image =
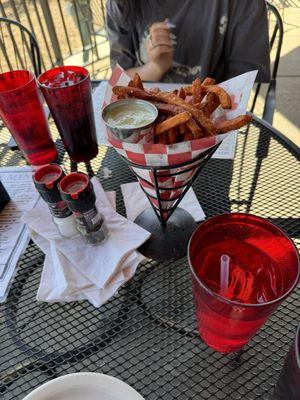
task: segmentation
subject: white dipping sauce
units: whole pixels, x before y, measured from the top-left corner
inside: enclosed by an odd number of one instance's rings
[[[115,108],[108,111],[105,118],[106,121],[111,127],[116,128],[132,129],[142,127],[148,125],[152,123],[156,117],[155,111],[148,108],[140,104],[134,103],[130,104],[122,104]]]

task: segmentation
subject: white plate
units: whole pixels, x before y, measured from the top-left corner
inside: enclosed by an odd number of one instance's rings
[[[36,389],[24,398],[23,400],[144,400],[135,390],[125,383],[118,379],[104,374],[84,372],[85,373],[76,373],[63,376],[48,382]]]

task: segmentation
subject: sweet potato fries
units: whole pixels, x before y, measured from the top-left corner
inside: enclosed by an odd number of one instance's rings
[[[188,140],[192,140],[227,132],[231,130],[238,129],[250,122],[251,117],[247,115],[241,115],[236,118],[215,124],[211,119],[211,114],[219,107],[226,109],[231,109],[231,99],[228,93],[223,89],[215,84],[215,80],[211,78],[206,78],[202,83],[198,77],[190,86],[184,86],[173,92],[166,92],[160,91],[157,87],[146,91],[138,74],[137,73],[127,86],[115,86],[112,91],[119,99],[130,98],[136,98],[146,100],[151,102],[158,108],[159,116],[153,127],[154,139],[154,143],[173,144]]]

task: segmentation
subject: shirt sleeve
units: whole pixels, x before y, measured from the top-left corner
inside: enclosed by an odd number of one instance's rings
[[[232,5],[229,16],[228,32],[226,40],[226,61],[225,74],[227,79],[248,71],[257,69],[258,71],[257,82],[269,82],[270,78],[270,53],[268,31],[268,21],[266,5],[264,0],[236,0],[231,3]]]
[[[109,42],[110,46],[110,61],[112,69],[117,63],[126,70],[135,66],[137,62],[136,57],[134,52],[133,39],[133,33],[128,24],[124,23],[123,18],[122,8],[117,0],[108,0],[106,4],[106,28]]]

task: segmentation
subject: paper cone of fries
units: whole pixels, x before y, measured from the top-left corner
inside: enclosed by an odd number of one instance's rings
[[[159,110],[159,120],[152,128],[142,132],[137,143],[127,143],[118,139],[106,127],[106,132],[108,140],[118,153],[127,160],[152,205],[158,212],[162,220],[166,220],[175,202],[180,199],[180,195],[193,178],[203,163],[202,156],[211,158],[213,148],[231,134],[237,129],[249,122],[249,118],[245,116],[250,93],[258,71],[248,72],[217,85],[207,80],[208,85],[197,80],[190,86],[185,86],[179,90],[178,85],[174,85],[175,93],[154,89],[143,90],[134,86],[129,90],[128,85],[135,85],[121,67],[117,66],[114,70],[108,83],[104,100],[103,107],[118,100],[118,91],[127,97],[134,97],[136,92],[138,97],[153,102]],[[174,142],[174,136],[178,143],[166,144],[161,140],[164,136],[167,140],[171,133],[166,134],[163,129],[179,118],[186,123],[172,131]],[[119,89],[119,87],[127,87],[127,89]],[[220,91],[218,87],[225,90]]]

